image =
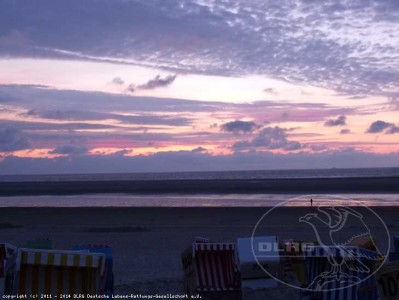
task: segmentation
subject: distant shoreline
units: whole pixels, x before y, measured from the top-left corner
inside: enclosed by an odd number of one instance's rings
[[[262,193],[267,194],[323,193],[382,193],[399,193],[399,177],[350,177],[348,178],[298,178],[276,179],[219,179],[213,180],[209,179],[165,180],[120,180],[98,181],[77,181],[15,182],[0,182],[0,196],[23,196],[46,195],[68,195],[91,194],[123,193],[140,194],[210,194],[258,194]]]

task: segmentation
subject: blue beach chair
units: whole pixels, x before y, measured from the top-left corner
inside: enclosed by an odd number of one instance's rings
[[[367,300],[378,299],[376,279],[373,274],[375,263],[382,260],[382,257],[373,251],[357,247],[345,247],[344,249],[334,246],[327,247],[316,246],[308,249],[304,253],[307,273],[310,283],[308,291],[302,293],[303,295],[308,294],[308,298],[303,296],[302,299],[339,300]],[[336,279],[333,275],[325,275],[333,269],[329,259],[331,255],[339,260],[352,258],[350,262],[341,264],[341,270],[345,277],[340,277]],[[351,263],[359,266],[362,265],[362,268],[350,268],[347,266]]]

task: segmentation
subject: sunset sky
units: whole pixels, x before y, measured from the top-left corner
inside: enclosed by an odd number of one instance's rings
[[[160,0],[67,0],[0,0],[0,174],[123,172],[193,171],[360,167],[399,167],[399,0],[306,1]]]

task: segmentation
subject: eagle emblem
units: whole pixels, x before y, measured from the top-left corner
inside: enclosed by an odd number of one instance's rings
[[[326,257],[330,265],[329,270],[323,272],[315,277],[308,287],[309,289],[320,290],[327,284],[331,282],[339,282],[341,286],[349,286],[357,283],[365,276],[360,276],[360,274],[366,275],[371,274],[372,270],[363,262],[362,258],[366,258],[370,260],[382,260],[382,256],[374,242],[369,227],[365,224],[362,214],[349,207],[318,207],[316,213],[309,213],[299,218],[299,222],[303,222],[308,224],[312,227],[319,245],[323,248]],[[355,251],[356,247],[351,247],[354,241],[359,238],[366,238],[373,243],[373,248],[376,249],[377,255],[373,256],[369,256],[361,251]]]

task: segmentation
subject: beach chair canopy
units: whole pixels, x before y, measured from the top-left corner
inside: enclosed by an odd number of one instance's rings
[[[87,293],[96,294],[100,292],[100,279],[104,272],[105,254],[77,251],[46,250],[19,248],[16,264],[16,277],[14,289],[14,293],[24,294],[37,293],[43,293],[56,295],[63,293],[71,294],[76,293]]]
[[[99,269],[101,275],[104,270],[105,258],[104,254],[79,251],[48,250],[36,249],[21,248],[18,250],[17,265],[17,271],[19,271],[22,265],[33,265],[70,267],[85,268],[94,268]]]

